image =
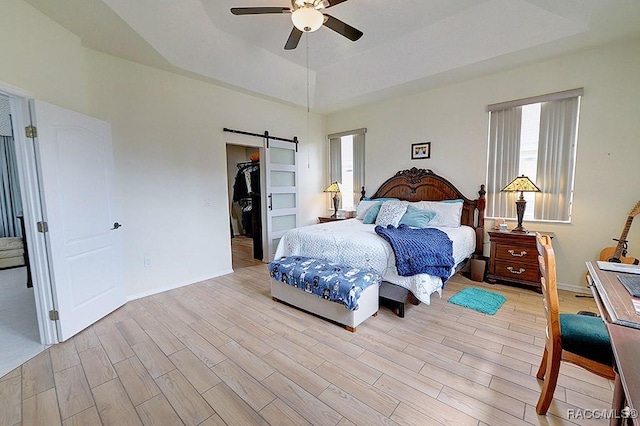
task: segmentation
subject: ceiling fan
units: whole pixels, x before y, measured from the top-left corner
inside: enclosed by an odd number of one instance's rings
[[[251,7],[231,8],[231,13],[235,15],[280,14],[291,13],[292,22],[294,26],[284,47],[285,50],[291,50],[296,48],[298,44],[303,32],[312,32],[317,30],[323,25],[351,40],[355,41],[362,37],[363,33],[355,28],[330,15],[321,11],[344,2],[348,0],[291,0],[292,7]]]

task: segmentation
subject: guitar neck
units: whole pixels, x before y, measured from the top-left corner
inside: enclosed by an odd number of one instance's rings
[[[634,216],[628,216],[625,226],[622,232],[617,245],[614,253],[613,258],[620,259],[623,253],[624,248],[627,236],[631,226]]]

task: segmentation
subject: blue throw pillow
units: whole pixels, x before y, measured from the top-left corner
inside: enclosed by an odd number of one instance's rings
[[[430,221],[435,217],[436,213],[432,211],[422,209],[409,205],[406,212],[401,219],[399,223],[400,225],[404,224],[410,227],[419,228],[423,228],[427,227]]]
[[[440,202],[447,203],[462,203],[465,201],[462,199],[455,199],[451,200],[444,200]]]
[[[363,223],[366,224],[374,224],[375,222],[381,207],[383,203],[381,202],[377,203],[368,209],[363,218]]]

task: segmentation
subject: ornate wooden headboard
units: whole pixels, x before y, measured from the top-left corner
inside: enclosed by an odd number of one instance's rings
[[[408,170],[399,171],[381,185],[371,198],[391,197],[409,201],[439,201],[457,199],[463,199],[463,207],[461,221],[462,225],[472,226],[476,231],[476,254],[482,255],[483,251],[485,203],[485,185],[480,185],[479,198],[473,200],[466,197],[452,184],[447,179],[435,174],[431,169],[419,169],[414,167]]]

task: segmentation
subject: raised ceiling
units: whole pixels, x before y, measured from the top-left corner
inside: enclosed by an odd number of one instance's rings
[[[255,6],[291,7],[287,0],[25,0],[30,4],[77,35],[86,47],[144,64],[187,75],[269,98],[301,106],[307,106],[307,80],[309,84],[310,106],[314,111],[328,113],[341,109],[433,87],[438,85],[625,38],[640,38],[640,1],[618,0],[351,0],[336,5],[326,12],[364,32],[364,36],[355,43],[324,27],[314,33],[304,34],[297,49],[287,51],[282,48],[292,28],[289,14],[238,16],[230,14],[230,7]]]

